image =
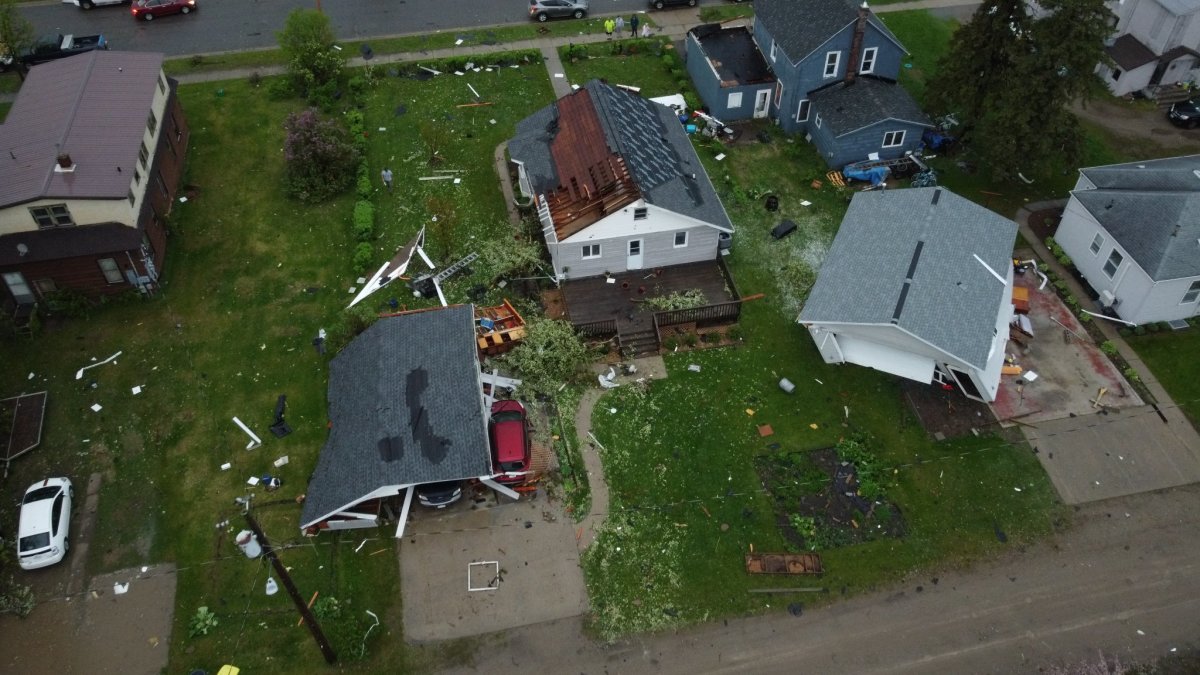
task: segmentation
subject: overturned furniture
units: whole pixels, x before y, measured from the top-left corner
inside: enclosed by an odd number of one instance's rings
[[[505,353],[526,336],[525,321],[506,298],[501,305],[490,307],[475,307],[475,313],[477,324],[477,345],[481,356],[490,356]]]

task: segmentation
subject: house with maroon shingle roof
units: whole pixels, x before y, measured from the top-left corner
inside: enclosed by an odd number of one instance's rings
[[[156,289],[165,258],[166,234],[164,223],[178,189],[189,139],[188,126],[175,91],[175,82],[164,75],[162,53],[96,51],[32,67],[0,131],[0,275],[4,283],[0,299],[10,309],[42,302],[61,290],[72,290],[93,298],[135,289],[148,293]]]

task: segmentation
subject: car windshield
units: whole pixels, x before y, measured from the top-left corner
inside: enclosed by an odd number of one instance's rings
[[[20,538],[19,543],[19,552],[23,553],[33,552],[50,547],[50,536],[48,532],[44,532]]]
[[[47,486],[29,492],[24,496],[23,504],[30,504],[39,501],[52,498],[56,496],[61,488],[57,486]]]

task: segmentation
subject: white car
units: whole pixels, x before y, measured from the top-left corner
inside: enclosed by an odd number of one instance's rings
[[[27,570],[42,568],[60,562],[65,556],[69,548],[68,535],[73,496],[72,483],[67,477],[45,479],[30,486],[26,491],[21,505],[18,534],[18,559],[20,567]]]
[[[123,4],[127,4],[131,0],[63,0],[63,4],[73,4],[85,10],[90,9],[96,6]]]

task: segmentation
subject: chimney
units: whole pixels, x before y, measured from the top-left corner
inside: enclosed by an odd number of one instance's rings
[[[861,53],[869,12],[869,8],[865,0],[857,10],[858,14],[854,29],[848,61],[846,74],[844,80],[847,85],[855,82],[860,65]]]
[[[69,154],[63,153],[57,155],[57,162],[59,167],[63,169],[69,169],[73,167],[73,163]]]

